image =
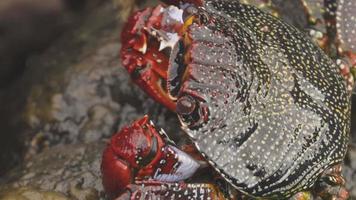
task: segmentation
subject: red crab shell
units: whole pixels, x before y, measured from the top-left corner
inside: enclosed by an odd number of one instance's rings
[[[183,180],[192,175],[200,165],[195,160],[166,141],[164,132],[158,132],[152,123],[149,121],[148,116],[144,117],[136,121],[130,127],[125,127],[113,136],[103,153],[101,169],[104,188],[110,197],[116,197],[132,187],[138,181],[147,181],[150,185],[150,181],[163,182],[174,182]]]
[[[124,127],[121,131],[114,135],[103,153],[102,165],[101,167],[103,175],[103,184],[105,189],[111,196],[115,196],[120,193],[131,183],[135,176],[140,177],[152,174],[153,163],[156,163],[162,153],[161,149],[164,145],[162,138],[152,125],[148,124],[148,117],[146,116],[136,121],[129,127]],[[157,152],[152,152],[154,141],[155,139],[155,143]],[[135,169],[139,172],[134,173]]]
[[[147,31],[151,28],[154,29],[163,29],[162,24],[160,23],[163,16],[161,12],[162,6],[158,6],[153,9],[149,8],[145,9],[136,13],[128,19],[128,22],[124,28],[122,34],[121,33],[122,48],[120,53],[123,64],[132,77],[134,82],[138,85],[157,101],[161,103],[173,111],[175,111],[175,104],[168,95],[166,86],[164,85],[167,78],[168,58],[162,51],[158,51],[159,47],[159,43],[154,40],[150,40],[150,46],[147,45],[149,39]],[[178,31],[179,27],[169,27]],[[175,22],[173,26],[178,25]]]
[[[200,78],[199,73],[194,65],[188,65],[182,71],[180,65],[184,63],[188,63],[194,60],[197,55],[202,59],[199,54],[201,49],[206,47],[198,43],[193,42],[191,34],[187,29],[193,22],[201,20],[194,16],[194,10],[184,9],[185,13],[181,13],[181,21],[169,16],[172,12],[168,9],[177,7],[164,7],[159,5],[154,8],[148,8],[137,12],[130,17],[122,33],[121,37],[123,44],[120,54],[124,66],[132,77],[133,81],[154,99],[173,111],[187,115],[194,110],[195,106],[191,98],[185,98],[184,95],[190,95],[198,98],[202,98],[199,93],[189,88],[190,81],[188,79]],[[160,38],[171,33],[177,33],[178,41],[170,43],[170,39],[161,39],[166,41],[160,43]],[[201,116],[201,121],[207,121],[207,108],[203,106],[200,110]],[[202,3],[201,1],[190,1],[198,5]],[[170,3],[177,4],[178,1],[170,1]],[[176,89],[184,88],[178,93]],[[168,46],[161,47],[164,42]],[[181,52],[185,49],[185,53]],[[213,35],[217,37],[220,35]]]

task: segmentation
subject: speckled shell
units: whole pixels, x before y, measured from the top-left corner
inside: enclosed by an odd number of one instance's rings
[[[189,35],[192,39],[192,44],[189,50],[192,58],[187,67],[190,77],[183,84],[180,95],[193,95],[202,97],[201,106],[208,106],[209,118],[207,122],[198,127],[189,128],[183,124],[183,128],[194,141],[196,146],[217,170],[232,184],[241,191],[257,197],[287,197],[301,190],[310,188],[325,169],[343,160],[348,142],[350,107],[349,97],[344,82],[332,60],[327,56],[304,35],[295,28],[252,6],[240,4],[236,1],[208,0],[197,11],[202,17],[201,24],[193,23],[189,28]]]
[[[349,50],[355,52],[356,52],[356,11],[355,13],[356,7],[356,0],[340,0],[338,4],[337,11],[337,31],[341,46],[344,50]]]

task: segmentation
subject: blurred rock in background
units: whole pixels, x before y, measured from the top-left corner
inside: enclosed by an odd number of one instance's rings
[[[26,67],[27,58],[35,53],[37,53],[49,46],[52,41],[58,37],[72,25],[78,23],[81,13],[85,6],[85,1],[78,1],[75,4],[61,0],[46,0],[48,1],[36,0],[31,1],[25,0],[2,0],[0,3],[0,94],[1,100],[0,113],[0,126],[1,130],[0,139],[0,175],[10,166],[15,162],[20,160],[19,153],[21,149],[22,138],[18,137],[21,126],[15,118],[14,122],[12,118],[15,113],[20,112],[22,106],[25,102],[24,96],[28,93],[14,86],[15,81],[20,79]]]
[[[54,0],[48,0],[44,1],[40,0],[34,0],[30,1],[26,0],[2,0],[0,4],[0,88],[10,84],[23,71],[27,57],[37,51],[44,49],[57,37],[68,28],[70,24],[76,22],[78,11],[85,6],[84,5],[85,1],[83,0],[76,1]]]
[[[356,144],[356,92],[354,89],[354,92],[352,96],[352,102],[351,119],[351,142],[355,144]]]

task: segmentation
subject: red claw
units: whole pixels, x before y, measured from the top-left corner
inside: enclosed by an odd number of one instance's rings
[[[162,153],[160,150],[164,145],[163,141],[159,134],[152,125],[149,125],[148,116],[144,116],[143,118],[136,121],[129,127],[124,127],[121,131],[114,135],[105,150],[103,154],[101,169],[103,177],[103,185],[109,196],[114,197],[123,192],[130,183],[132,183],[134,178],[139,177],[143,177],[151,174],[153,170],[150,164],[156,162],[160,158]],[[138,174],[134,174],[133,171],[138,171]]]
[[[149,120],[147,115],[142,118],[136,121],[130,126],[124,128],[112,137],[103,154],[101,169],[104,188],[108,195],[112,198],[124,193],[129,189],[130,185],[135,184],[139,181],[176,182],[184,180],[192,176],[199,166],[196,160],[191,157],[171,144],[167,144],[167,139],[163,132],[159,133]]]
[[[129,185],[132,181],[133,177],[130,166],[123,160],[117,157],[114,152],[112,148],[107,147],[103,153],[101,169],[102,173],[102,182],[106,192],[111,198],[115,197],[121,193],[123,192],[127,185]],[[117,177],[118,178],[113,178],[113,177]]]
[[[132,77],[133,81],[154,99],[170,109],[170,110],[175,111],[175,103],[170,98],[168,94],[166,85],[168,64],[168,56],[163,51],[159,51],[159,47],[160,43],[156,40],[153,40],[149,33],[151,30],[158,30],[162,28],[161,22],[163,15],[161,10],[163,6],[157,6],[155,9],[149,8],[137,12],[129,18],[127,23],[124,28],[121,36],[122,46],[120,54],[124,66]],[[177,29],[176,24],[167,24],[170,28]]]
[[[157,151],[164,146],[163,141],[155,129],[152,125],[148,124],[148,116],[144,116],[143,118],[136,121],[129,127],[124,127],[119,133],[112,137],[110,145],[114,152],[117,156],[126,160],[131,167],[138,168],[146,165],[150,162],[146,159],[153,159],[156,154],[161,152]],[[154,151],[152,155],[152,151]]]

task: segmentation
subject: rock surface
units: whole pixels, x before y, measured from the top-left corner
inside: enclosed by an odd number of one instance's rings
[[[351,144],[347,155],[345,161],[345,166],[343,170],[343,174],[346,180],[346,188],[349,190],[351,199],[356,199],[356,144],[352,143],[354,144]]]
[[[11,189],[4,191],[3,190],[0,194],[0,199],[13,200],[70,200],[70,199],[64,196],[62,193],[43,191],[36,189],[24,187],[20,188]]]
[[[30,192],[41,193],[40,191],[50,191],[45,195],[55,195],[51,192],[66,194],[70,197],[80,200],[96,200],[104,197],[103,188],[102,188],[100,171],[101,155],[106,143],[102,142],[95,142],[97,143],[70,145],[59,145],[35,156],[23,166],[12,171],[8,176],[10,180],[8,180],[9,184],[0,186],[0,190],[6,191],[4,195],[14,195],[20,193],[25,196],[24,191]],[[32,189],[26,188],[27,187],[38,188],[39,191]],[[19,189],[14,189],[12,188],[21,188]]]

